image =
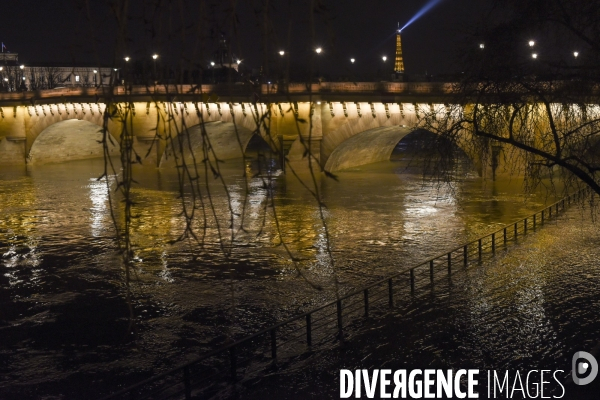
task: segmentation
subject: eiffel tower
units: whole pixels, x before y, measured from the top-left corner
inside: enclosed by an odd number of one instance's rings
[[[398,22],[398,26],[396,38],[396,52],[395,57],[394,72],[397,74],[403,74],[404,72],[404,66],[402,53],[401,32]]]

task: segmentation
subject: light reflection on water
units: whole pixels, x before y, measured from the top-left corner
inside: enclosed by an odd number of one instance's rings
[[[222,255],[218,241],[231,242],[227,233],[220,239],[214,225],[207,230],[204,248],[189,242],[169,244],[183,233],[176,172],[146,168],[136,172],[139,184],[134,191],[136,205],[132,238],[136,246],[134,307],[137,323],[136,335],[126,336],[128,309],[124,299],[123,276],[114,240],[105,182],[96,180],[102,168],[99,162],[85,161],[45,166],[26,171],[1,171],[0,200],[3,204],[0,231],[2,262],[0,305],[7,311],[0,321],[2,341],[0,366],[8,378],[0,382],[0,391],[26,396],[34,391],[51,393],[106,390],[121,382],[130,382],[176,365],[188,356],[215,348],[229,336],[240,337],[280,319],[334,298],[335,277],[345,291],[417,262],[541,208],[544,196],[524,196],[519,181],[483,182],[475,176],[464,176],[452,191],[444,187],[438,191],[416,174],[408,174],[395,163],[382,163],[339,173],[340,183],[319,177],[335,266],[330,263],[325,233],[314,201],[293,176],[279,176],[274,182],[276,208],[283,239],[299,262],[293,263],[280,243],[271,212],[264,218],[266,188],[258,177],[250,181],[243,232],[239,215],[233,220],[237,233],[231,259]],[[465,286],[469,314],[464,321],[485,333],[488,328],[479,325],[496,308],[495,304],[511,295],[515,318],[526,320],[517,334],[508,334],[516,348],[510,357],[523,357],[535,336],[531,333],[548,323],[545,307],[548,301],[546,276],[528,260],[520,269],[520,280],[497,286],[497,277],[468,276],[478,282]],[[240,214],[244,206],[245,185],[238,165],[223,165],[234,212]],[[220,222],[227,228],[228,212],[224,191],[214,187],[213,199]],[[326,289],[316,292],[307,282]],[[24,384],[34,381],[40,384],[34,388]],[[435,323],[435,315],[424,322]]]

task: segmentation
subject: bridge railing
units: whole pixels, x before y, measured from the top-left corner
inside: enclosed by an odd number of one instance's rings
[[[176,85],[163,85],[145,86],[141,85],[133,86],[108,86],[92,87],[74,86],[43,90],[23,92],[8,92],[0,93],[0,101],[20,101],[28,103],[40,99],[76,97],[103,98],[111,96],[123,96],[190,95],[200,95],[203,101],[208,101],[210,95],[226,96],[227,95],[246,96],[274,94],[284,95],[307,94],[341,94],[345,93],[372,94],[414,94],[419,95],[436,94],[451,94],[453,85],[449,83],[425,82],[421,83],[417,82],[322,82],[309,84],[305,83],[290,83],[284,86],[276,84],[263,84],[259,86],[247,84]]]
[[[491,256],[511,243],[517,243],[519,238],[536,229],[565,210],[572,203],[594,193],[588,188],[584,188],[533,214],[460,246],[440,254],[414,266],[406,268],[361,288],[342,295],[338,299],[265,328],[240,340],[231,343],[191,361],[119,391],[102,399],[189,398],[195,396],[208,397],[224,390],[227,386],[263,373],[276,366],[278,362],[300,356],[306,352],[344,339],[345,331],[353,322],[376,313],[383,313],[393,307],[398,298],[415,295],[417,290],[432,287],[439,279],[449,278],[455,269],[466,268],[469,264],[481,262],[485,256]]]

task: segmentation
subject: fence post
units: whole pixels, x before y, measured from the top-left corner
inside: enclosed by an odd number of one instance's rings
[[[463,254],[464,266],[467,267],[468,263],[468,245],[465,245],[463,249]]]
[[[393,306],[393,280],[391,277],[388,281],[389,293],[389,307],[392,308]]]
[[[410,269],[410,278],[411,292],[414,292],[414,286],[415,282],[414,269]]]
[[[191,389],[190,374],[189,366],[185,366],[184,369],[184,379],[185,395],[185,399],[188,400],[192,399],[191,393]]]
[[[491,242],[492,246],[492,253],[495,253],[495,233],[492,233],[491,238],[492,244]]]
[[[433,284],[434,282],[434,275],[433,260],[430,260],[429,267],[430,282]]]
[[[452,256],[452,254],[450,251],[447,255],[448,272],[448,274],[451,274]]]
[[[232,380],[236,381],[237,377],[237,361],[236,350],[235,346],[230,348],[230,372]]]
[[[368,289],[364,289],[364,303],[365,317],[368,317],[369,315],[369,300]]]
[[[310,346],[312,345],[312,313],[311,315],[310,313],[306,315],[306,331],[307,345]]]
[[[271,349],[272,359],[276,359],[277,357],[277,351],[276,332],[276,328],[272,328],[270,331],[271,345]]]
[[[482,238],[478,239],[478,255],[480,262],[482,258],[482,239],[480,239]]]
[[[343,332],[343,328],[342,309],[342,302],[341,300],[337,300],[337,314],[338,326],[338,330],[340,341],[342,338]]]

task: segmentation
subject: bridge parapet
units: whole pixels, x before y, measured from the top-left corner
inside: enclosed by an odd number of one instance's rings
[[[325,100],[328,95],[363,95],[367,101],[370,96],[393,95],[426,96],[436,95],[447,96],[453,93],[453,83],[427,82],[322,82],[309,84],[303,83],[290,83],[286,87],[276,84],[251,85],[247,84],[185,85],[177,85],[94,87],[73,87],[25,92],[16,92],[0,93],[0,105],[33,105],[42,101],[58,103],[77,98],[82,102],[96,102],[110,98],[116,98],[120,101],[127,97],[140,101],[149,101],[155,99],[161,101],[170,100],[175,97],[183,99],[202,102],[229,101],[237,102],[241,101],[264,102],[267,95],[272,102],[279,102],[288,99],[306,101],[308,96],[322,96]]]

